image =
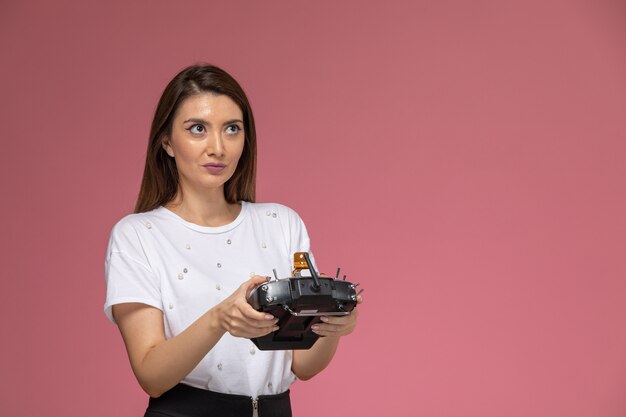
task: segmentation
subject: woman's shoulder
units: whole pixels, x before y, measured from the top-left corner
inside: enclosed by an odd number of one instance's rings
[[[163,207],[158,208],[147,212],[128,214],[115,223],[111,232],[111,236],[134,234],[136,234],[140,231],[149,230],[153,227],[153,224],[163,217]]]
[[[299,219],[300,217],[297,212],[293,209],[285,205],[279,203],[271,202],[253,203],[247,202],[247,208],[252,211],[258,215],[263,216],[276,218],[279,217],[286,219],[290,219],[292,218]]]

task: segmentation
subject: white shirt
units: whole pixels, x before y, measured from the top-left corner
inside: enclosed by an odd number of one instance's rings
[[[274,267],[280,279],[291,276],[293,253],[310,250],[310,241],[304,224],[295,211],[280,204],[243,202],[240,214],[232,223],[218,227],[204,227],[186,221],[166,208],[161,207],[149,212],[129,215],[116,224],[112,231],[105,263],[107,294],[104,308],[106,316],[113,322],[112,305],[137,301],[157,308],[163,312],[165,334],[168,339],[180,333],[213,306],[224,300],[253,275],[272,276]],[[296,377],[291,371],[292,351],[259,351],[249,339],[233,337],[227,332],[193,370],[181,382],[195,387],[218,392],[252,396],[275,394],[285,392]]]

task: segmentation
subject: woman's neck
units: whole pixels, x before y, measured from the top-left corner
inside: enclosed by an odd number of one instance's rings
[[[173,200],[163,206],[170,210],[187,221],[202,226],[216,227],[225,225],[234,221],[240,213],[241,205],[238,203],[231,204],[226,201],[223,188],[206,191],[205,189],[202,193],[197,193],[192,190],[179,190]]]

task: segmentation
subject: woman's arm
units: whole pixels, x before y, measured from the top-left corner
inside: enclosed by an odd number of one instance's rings
[[[332,359],[335,353],[339,343],[340,337],[350,334],[356,326],[358,317],[358,309],[356,308],[347,316],[335,317],[331,316],[322,318],[323,323],[318,324],[311,327],[316,334],[326,337],[319,338],[312,348],[305,350],[293,350],[292,371],[300,380],[308,380],[326,368]],[[357,304],[363,303],[360,295],[357,300]]]
[[[209,310],[181,333],[170,339],[165,339],[163,323],[163,313],[158,309],[141,303],[127,303],[113,306],[113,314],[124,340],[133,372],[144,391],[152,397],[158,397],[181,381],[202,359],[215,345],[226,332],[237,337],[253,338],[263,336],[277,329],[275,325],[277,320],[273,316],[254,310],[246,300],[247,294],[254,286],[266,281],[265,277],[256,276],[242,284],[231,296]]]

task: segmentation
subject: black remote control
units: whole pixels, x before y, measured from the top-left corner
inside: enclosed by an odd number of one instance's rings
[[[335,278],[320,277],[313,267],[308,254],[304,252],[300,254],[305,260],[312,277],[291,277],[283,279],[278,279],[275,274],[275,279],[254,288],[248,297],[248,301],[256,310],[274,315],[278,320],[279,329],[265,336],[251,339],[260,350],[275,350],[308,349],[316,342],[319,336],[310,330],[312,325],[320,322],[322,316],[340,316],[349,315],[357,303],[356,285],[345,280],[345,274],[342,281],[338,279],[339,269]]]

